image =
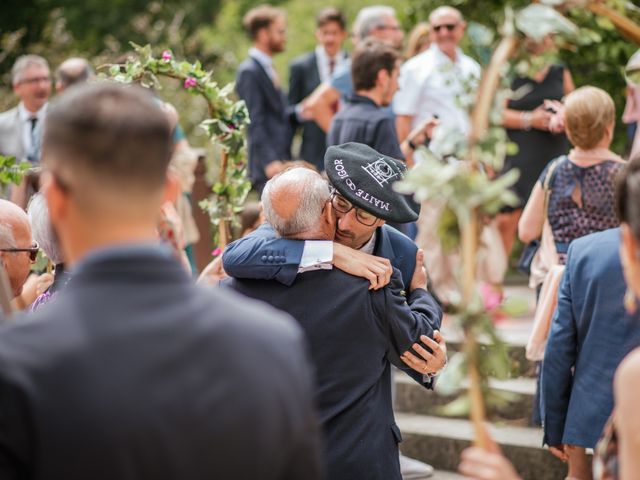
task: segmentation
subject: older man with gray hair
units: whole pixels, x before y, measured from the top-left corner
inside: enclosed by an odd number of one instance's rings
[[[14,203],[0,199],[0,260],[8,276],[12,297],[17,297],[21,294],[23,286],[30,272],[30,266],[35,260],[38,250],[37,244],[34,244],[27,214]]]
[[[316,399],[324,432],[328,478],[335,480],[362,478],[373,480],[399,480],[403,478],[418,478],[416,471],[411,477],[401,473],[398,449],[401,436],[393,416],[390,368],[392,364],[420,379],[401,359],[422,335],[432,338],[434,334],[432,323],[439,314],[425,288],[427,275],[419,264],[414,273],[415,286],[405,295],[399,271],[395,269],[389,285],[379,290],[370,290],[368,280],[350,275],[338,269],[318,269],[298,275],[289,287],[275,280],[227,279],[223,283],[248,296],[264,301],[294,317],[305,331],[316,372]],[[262,195],[265,218],[282,238],[297,240],[332,240],[336,230],[336,221],[328,184],[318,173],[304,168],[293,168],[271,179],[266,185]],[[276,265],[285,263],[284,252],[275,250],[264,260]]]

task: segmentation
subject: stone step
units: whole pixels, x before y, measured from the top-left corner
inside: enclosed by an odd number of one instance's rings
[[[461,451],[470,445],[473,438],[473,430],[471,421],[403,413],[397,413],[396,418],[404,439],[401,445],[402,452],[409,457],[418,459],[427,463],[438,469],[452,472],[457,470]],[[491,426],[492,437],[500,444],[503,453],[514,465],[523,480],[562,480],[566,474],[566,466],[542,447],[542,431],[538,429],[510,426]]]
[[[525,353],[530,331],[530,324],[532,323],[527,321],[515,328],[505,328],[497,326],[500,337],[507,345],[508,354],[511,361],[513,378],[524,377],[534,378],[536,374],[536,364],[526,359]],[[453,319],[446,319],[442,328],[442,333],[446,341],[449,355],[462,350],[464,342],[464,336],[462,332],[453,325]],[[479,338],[481,352],[491,348],[487,338]]]
[[[510,424],[525,426],[529,424],[535,392],[535,378],[519,378],[503,381],[491,380],[490,385],[492,389],[510,394],[515,400],[506,405],[489,407],[488,416],[490,420],[495,421],[507,420]],[[435,391],[426,389],[404,374],[400,373],[394,376],[395,382],[395,402],[394,407],[397,412],[411,413],[425,415],[440,415],[442,407],[453,401],[456,397],[438,394],[437,383]],[[461,388],[468,388],[464,383]]]

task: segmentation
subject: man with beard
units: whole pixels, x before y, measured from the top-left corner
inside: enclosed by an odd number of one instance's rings
[[[240,65],[236,80],[236,89],[239,96],[246,103],[251,121],[248,128],[249,176],[254,189],[261,192],[267,180],[283,169],[283,160],[291,159],[290,148],[292,133],[292,118],[295,114],[295,107],[287,107],[287,100],[281,89],[280,82],[272,61],[274,55],[283,51],[286,43],[286,21],[284,11],[269,5],[263,5],[250,10],[244,17],[243,24],[254,45],[249,51],[249,57]]]

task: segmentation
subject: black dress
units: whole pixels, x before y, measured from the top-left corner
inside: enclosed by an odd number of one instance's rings
[[[569,142],[564,134],[556,134],[546,131],[532,129],[528,131],[523,130],[507,129],[507,133],[510,140],[518,145],[518,151],[515,155],[506,157],[503,173],[515,168],[520,170],[520,176],[512,189],[519,199],[519,204],[515,209],[524,207],[535,184],[544,168],[553,159],[568,152]],[[530,78],[518,77],[512,82],[512,89],[515,93],[522,87],[530,89],[524,96],[508,101],[508,108],[519,111],[531,111],[542,105],[545,99],[561,100],[564,94],[564,67],[560,65],[552,65],[543,80],[538,82]],[[515,208],[507,207],[503,211],[511,211]]]

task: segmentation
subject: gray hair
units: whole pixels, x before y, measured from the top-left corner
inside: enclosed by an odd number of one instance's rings
[[[456,16],[460,22],[464,21],[462,14],[459,10],[455,8],[450,6],[445,5],[437,8],[432,11],[429,16],[429,23],[433,23],[437,17],[444,15],[449,15]]]
[[[16,244],[12,226],[10,223],[0,223],[0,248],[15,248]]]
[[[395,18],[396,14],[395,9],[391,7],[378,5],[380,6],[371,6],[363,8],[360,10],[353,24],[353,33],[358,40],[364,40],[375,29],[385,25],[385,19],[389,17]]]
[[[40,66],[49,69],[49,66],[47,62],[43,57],[37,55],[29,54],[18,57],[11,70],[12,80],[12,85],[14,86],[18,84],[22,79],[23,74],[26,69],[32,66]]]
[[[324,207],[330,196],[327,181],[314,171],[303,167],[297,167],[288,170],[268,181],[264,189],[261,197],[265,218],[281,237],[288,237],[314,229],[318,224]],[[285,192],[293,199],[298,198],[298,203],[295,212],[288,218],[281,217],[275,210],[271,201],[273,196]]]
[[[51,261],[56,265],[63,262],[63,256],[55,232],[51,223],[47,204],[43,195],[39,193],[32,196],[27,209],[27,213],[31,227],[33,238]]]

